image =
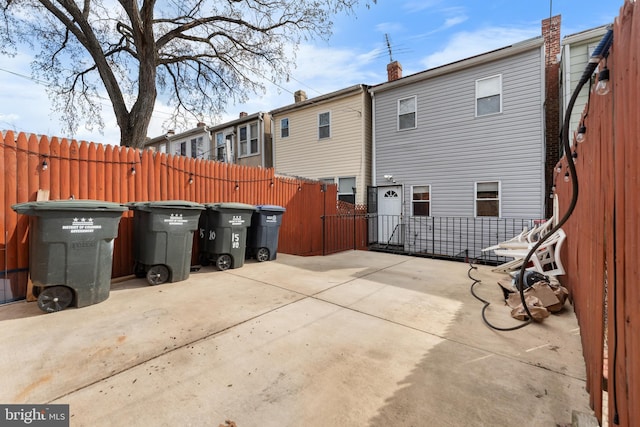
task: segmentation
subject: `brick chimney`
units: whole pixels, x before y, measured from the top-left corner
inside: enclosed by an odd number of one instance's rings
[[[302,90],[299,90],[294,93],[294,102],[297,103],[303,102],[307,100],[308,99],[307,96],[306,92]]]
[[[545,63],[545,132],[546,160],[545,164],[546,190],[546,207],[545,211],[547,218],[552,215],[553,201],[550,197],[553,180],[554,168],[560,157],[560,151],[561,141],[559,136],[561,127],[560,118],[560,111],[561,105],[559,81],[560,77],[560,65],[559,60],[560,50],[561,16],[557,15],[552,17],[542,20],[542,34],[544,41]]]
[[[243,118],[248,116],[248,113],[246,112],[240,112],[239,114],[239,118]]]
[[[202,128],[206,126],[206,123],[202,122],[198,122],[197,124],[197,128]]]
[[[401,64],[397,61],[393,61],[387,65],[387,69],[388,79],[389,82],[402,78],[402,68]]]

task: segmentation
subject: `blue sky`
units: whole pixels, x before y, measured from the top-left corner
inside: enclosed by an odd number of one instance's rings
[[[404,76],[508,45],[540,35],[540,21],[552,13],[562,15],[562,37],[591,28],[613,22],[623,4],[624,0],[558,0],[498,1],[458,0],[379,0],[370,9],[360,5],[353,14],[335,16],[333,36],[328,40],[315,40],[300,46],[296,61],[297,65],[288,80],[277,84],[266,83],[267,93],[252,96],[250,102],[243,105],[229,105],[220,122],[236,119],[241,111],[251,113],[269,110],[293,103],[293,92],[299,89],[305,90],[310,98],[360,83],[377,84],[386,80],[386,66],[390,58],[385,36],[389,38],[392,58],[402,64]],[[0,130],[8,129],[49,135],[64,136],[104,143],[119,144],[119,132],[107,101],[103,105],[105,128],[102,133],[81,128],[76,135],[64,135],[58,117],[51,112],[44,86],[20,75],[30,76],[30,52],[22,52],[15,58],[2,57],[0,64]],[[158,101],[149,131],[151,138],[164,133],[169,110]]]

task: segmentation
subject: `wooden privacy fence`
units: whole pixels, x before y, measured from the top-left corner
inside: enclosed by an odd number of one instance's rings
[[[228,202],[241,202],[255,205],[266,204],[286,207],[280,230],[278,252],[300,255],[321,255],[323,251],[323,216],[336,214],[336,185],[321,185],[315,181],[278,176],[273,169],[256,168],[170,155],[125,147],[104,145],[30,134],[8,132],[0,135],[0,175],[3,181],[3,189],[0,193],[0,276],[5,292],[5,301],[25,297],[29,261],[28,238],[28,216],[16,214],[10,207],[16,203],[36,200],[37,190],[48,190],[50,200],[69,199],[92,199],[123,203],[134,201],[184,200],[201,203]],[[123,214],[113,252],[113,278],[133,273],[132,229],[133,225],[133,211]]]
[[[580,328],[587,373],[587,385],[593,408],[602,425],[617,426],[640,426],[640,348],[640,275],[638,269],[640,253],[640,188],[639,184],[640,158],[638,139],[640,132],[640,85],[638,77],[640,73],[640,15],[636,2],[626,1],[614,25],[614,43],[606,63],[610,71],[611,93],[601,97],[592,92],[582,117],[587,129],[585,142],[573,146],[578,155],[575,159],[579,188],[579,196],[575,211],[563,228],[567,233],[566,251],[563,255],[567,273],[563,279],[572,296]],[[571,183],[564,180],[568,161],[566,157],[559,162],[555,180],[561,215],[565,212],[571,201]],[[602,390],[606,390],[608,413],[603,413]]]

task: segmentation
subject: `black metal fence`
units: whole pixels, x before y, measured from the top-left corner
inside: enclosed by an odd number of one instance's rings
[[[474,217],[432,217],[368,214],[367,232],[369,249],[438,258],[446,258],[464,261],[472,259],[479,263],[497,265],[508,260],[503,257],[498,257],[491,251],[481,251],[483,249],[509,239],[518,234],[524,229],[530,229],[542,220],[535,219]]]

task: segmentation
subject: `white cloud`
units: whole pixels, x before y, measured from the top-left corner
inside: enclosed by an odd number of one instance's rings
[[[410,13],[415,13],[427,9],[431,8],[441,3],[441,0],[415,0],[411,1],[408,1],[403,4],[402,8]]]
[[[467,21],[468,17],[464,15],[461,15],[450,18],[446,18],[445,22],[441,28],[440,27],[441,30],[450,28],[454,26],[464,22]]]
[[[422,59],[421,63],[427,69],[446,64],[513,44],[540,35],[539,28],[532,29],[491,27],[481,29],[471,32],[460,32],[453,35],[444,48],[429,55]]]
[[[375,84],[386,78],[386,68],[376,63],[382,52],[381,48],[374,48],[367,51],[345,48],[335,48],[305,44],[299,47],[296,60],[297,66],[292,72],[289,80],[284,79],[278,85],[265,81],[266,93],[250,96],[250,100],[244,104],[234,105],[227,105],[227,111],[214,124],[212,118],[205,118],[206,123],[211,125],[236,119],[242,110],[250,114],[261,111],[268,111],[293,103],[293,92],[300,89],[305,90],[309,98],[318,96],[348,87],[354,84]],[[81,126],[74,136],[63,133],[59,117],[50,110],[51,103],[47,96],[45,86],[28,79],[0,71],[0,99],[12,101],[0,103],[0,130],[4,129],[86,140],[101,143],[117,145],[120,140],[120,132],[110,103],[106,98],[102,100],[102,115],[105,126],[101,134],[98,129],[88,130]],[[159,99],[156,103],[147,136],[154,137],[164,134],[169,126],[166,122],[170,116],[171,109]],[[30,56],[21,54],[18,58],[4,60],[1,68],[29,76]],[[196,119],[185,125],[175,127],[177,132],[196,127]]]

